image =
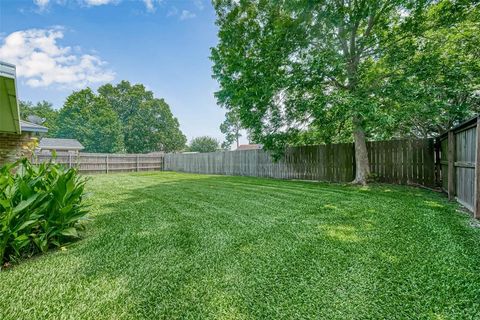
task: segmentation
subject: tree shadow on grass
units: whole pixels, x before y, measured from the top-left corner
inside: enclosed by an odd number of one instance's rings
[[[118,294],[111,303],[124,303],[127,316],[146,318],[348,318],[388,317],[393,311],[402,317],[432,314],[444,315],[446,310],[471,313],[478,310],[467,303],[461,304],[443,284],[431,276],[447,279],[463,288],[463,298],[473,297],[475,291],[464,283],[479,278],[472,273],[458,273],[450,263],[467,272],[479,258],[480,251],[469,248],[470,253],[477,254],[476,259],[463,256],[465,241],[456,233],[462,227],[440,229],[440,223],[452,223],[452,208],[436,195],[410,188],[377,186],[367,189],[352,186],[231,177],[205,176],[189,179],[186,174],[181,179],[158,182],[153,181],[116,192],[116,197],[105,200],[98,208],[95,224],[95,233],[74,254],[83,260],[78,271],[93,282],[101,278],[108,279],[117,284]],[[446,207],[431,206],[431,200]],[[422,234],[426,227],[434,234]],[[455,246],[445,247],[450,241],[455,241]],[[134,175],[126,182],[135,184]],[[480,239],[478,232],[472,238]]]

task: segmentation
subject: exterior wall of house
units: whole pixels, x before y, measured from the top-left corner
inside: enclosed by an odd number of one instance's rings
[[[38,143],[38,138],[34,135],[28,132],[23,132],[22,134],[0,133],[0,166],[6,163],[14,161],[20,158],[26,157],[30,158],[35,148]]]

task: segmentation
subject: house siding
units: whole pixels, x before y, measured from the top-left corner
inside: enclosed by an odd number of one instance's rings
[[[27,132],[20,134],[0,133],[0,166],[6,163],[11,162],[24,157],[31,158],[33,152],[35,148],[38,143],[37,137]]]

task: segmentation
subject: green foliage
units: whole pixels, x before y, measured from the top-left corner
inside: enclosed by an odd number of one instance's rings
[[[480,18],[480,6],[466,6],[468,10],[464,9],[465,4],[455,4],[449,1],[443,1],[438,5],[433,7],[425,14],[425,18],[419,26],[422,30],[421,36],[411,36],[408,41],[392,36],[390,48],[379,62],[385,81],[382,87],[374,86],[375,94],[385,95],[385,105],[389,104],[392,108],[379,110],[382,118],[387,120],[381,122],[381,127],[372,130],[380,138],[387,138],[391,136],[433,136],[443,132],[454,125],[480,112],[480,45],[480,28],[478,22]]]
[[[47,136],[51,137],[55,136],[57,129],[57,123],[58,111],[54,109],[52,103],[45,101],[38,102],[35,106],[31,101],[19,101],[20,115],[21,119],[45,126],[48,128]]]
[[[479,6],[469,1],[350,1],[243,1],[215,0],[214,5],[217,15],[219,43],[212,51],[213,72],[221,87],[216,94],[218,102],[227,109],[238,113],[243,127],[251,130],[255,139],[269,149],[280,149],[286,144],[296,144],[305,139],[319,142],[351,141],[353,129],[357,128],[373,139],[413,135],[422,136],[435,134],[461,119],[479,110],[479,13]]]
[[[240,132],[242,128],[240,119],[237,113],[233,111],[226,112],[226,117],[224,121],[220,126],[221,132],[225,135],[225,139],[222,144],[222,148],[226,150],[230,149],[231,145],[235,142],[238,149],[239,143],[239,138],[242,136]]]
[[[59,165],[51,163],[47,163],[36,166],[31,164],[27,159],[0,167],[0,269],[4,262],[21,257],[28,256],[40,251],[44,252],[53,247],[58,247],[67,243],[72,239],[78,237],[78,222],[85,217],[86,213],[82,200],[84,192],[85,180],[79,177],[75,169],[65,169]]]
[[[193,139],[192,140],[189,147],[188,148],[189,151],[194,152],[198,152],[203,153],[212,152],[216,151],[219,147],[219,143],[215,138],[207,136],[200,136],[202,137],[197,137]]]
[[[97,94],[89,88],[72,93],[67,99],[62,109],[58,113],[58,117],[48,116],[49,122],[45,123],[55,137],[77,139],[84,145],[87,152],[97,152],[114,153],[118,152],[139,153],[145,153],[157,151],[164,151],[168,152],[182,150],[185,146],[186,138],[179,128],[179,122],[173,115],[167,103],[162,99],[156,99],[151,91],[147,91],[143,85],[139,84],[132,85],[127,81],[123,81],[115,86],[107,84],[100,87]],[[31,114],[30,107],[26,104],[24,114]],[[36,112],[41,116],[45,113]]]
[[[147,90],[143,85],[139,84],[132,85],[127,81],[122,81],[115,86],[108,84],[102,86],[98,89],[99,97],[104,98],[117,114],[122,124],[125,148],[128,153],[145,153],[157,151],[164,151],[168,152],[182,150],[186,142],[186,138],[180,130],[178,121],[173,115],[168,104],[162,99],[158,99],[154,97],[153,92]]]
[[[55,137],[66,138],[73,138],[79,140],[85,147],[85,151],[90,152],[99,152],[112,153],[124,151],[122,126],[117,114],[103,97],[97,96],[93,93],[91,89],[87,88],[73,93],[68,97],[63,107],[59,113],[57,122],[59,126]]]

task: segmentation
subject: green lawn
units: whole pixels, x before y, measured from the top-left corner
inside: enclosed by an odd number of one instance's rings
[[[382,185],[365,188],[345,185],[170,173],[94,175],[89,183],[92,222],[88,223],[85,237],[67,248],[36,257],[0,273],[0,319],[300,319],[304,318],[317,319],[469,319],[480,319],[480,229],[471,228],[471,219],[439,194],[415,188]]]

